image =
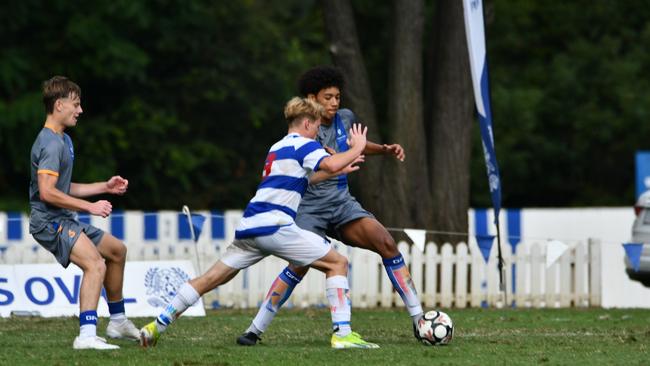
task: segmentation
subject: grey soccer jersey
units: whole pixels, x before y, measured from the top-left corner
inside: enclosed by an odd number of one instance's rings
[[[38,174],[47,174],[59,177],[55,187],[66,194],[70,191],[72,171],[74,158],[74,150],[70,137],[66,134],[59,135],[49,128],[44,127],[36,138],[31,150],[31,177],[29,190],[31,211],[30,216],[30,233],[35,233],[40,231],[53,221],[64,218],[74,218],[75,214],[69,210],[50,205],[40,200],[38,185]]]
[[[345,131],[337,131],[337,126],[333,119],[332,123],[328,126],[321,124],[316,140],[323,146],[333,148],[337,153],[342,152],[341,141],[336,142],[339,135],[344,141],[346,139],[352,124],[357,122],[356,117],[352,111],[348,109],[342,109],[337,112]],[[348,191],[347,183],[341,185],[341,177],[334,177],[314,185],[310,185],[302,200],[307,200],[320,199],[329,200],[336,197],[339,197],[341,193]],[[324,191],[330,192],[324,196]]]
[[[328,235],[334,237],[339,237],[338,231],[341,226],[358,219],[366,217],[375,217],[363,208],[349,192],[346,177],[338,176],[314,185],[309,186],[301,201],[295,220],[297,225],[303,229],[310,231],[322,236]],[[323,146],[331,147],[337,152],[341,152],[347,144],[346,139],[352,124],[356,122],[356,117],[349,109],[342,109],[337,112],[340,123],[336,123],[336,117],[329,126],[321,125],[317,139]]]

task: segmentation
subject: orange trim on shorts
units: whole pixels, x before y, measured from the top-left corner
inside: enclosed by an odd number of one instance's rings
[[[51,170],[43,169],[39,169],[37,172],[37,174],[45,174],[54,176],[59,177],[59,173]]]

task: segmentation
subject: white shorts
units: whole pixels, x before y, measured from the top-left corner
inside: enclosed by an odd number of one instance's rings
[[[331,249],[331,244],[323,238],[309,231],[301,229],[295,223],[288,226],[281,227],[278,231],[271,235],[257,237],[244,239],[236,239],[227,247],[226,251],[220,260],[230,267],[237,269],[243,269],[249,267],[269,255],[273,255],[282,258],[295,265],[300,266],[307,266],[326,255]]]

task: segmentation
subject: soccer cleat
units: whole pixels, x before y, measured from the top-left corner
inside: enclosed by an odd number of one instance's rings
[[[107,328],[106,332],[107,338],[118,339],[123,339],[135,341],[138,341],[140,337],[140,332],[131,321],[127,319],[120,323],[114,321],[110,321]]]
[[[332,335],[331,342],[331,347],[335,349],[344,349],[357,348],[374,349],[379,348],[379,345],[373,343],[367,342],[361,338],[359,334],[355,332],[351,332],[351,333],[343,337],[338,336],[335,334]]]
[[[156,345],[158,340],[160,336],[155,320],[147,325],[140,329],[140,345],[143,347],[152,347]]]
[[[237,338],[237,344],[245,346],[252,346],[256,345],[258,341],[261,341],[261,339],[258,335],[253,332],[246,332]]]
[[[120,347],[116,345],[106,343],[106,340],[100,337],[94,336],[96,337],[81,337],[77,336],[73,343],[73,349],[79,350],[80,349],[110,350],[115,349],[119,349]]]

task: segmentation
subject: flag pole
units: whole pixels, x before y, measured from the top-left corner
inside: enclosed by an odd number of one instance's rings
[[[194,242],[194,248],[197,265],[198,273],[202,273],[200,259],[198,252],[198,239],[194,230],[194,228],[192,220],[192,216],[189,208],[187,205],[183,205],[182,210],[182,211],[186,216],[192,239]]]
[[[494,208],[495,222],[497,233],[498,257],[498,266],[500,282],[500,289],[503,294],[504,304],[507,300],[503,256],[501,248],[499,217],[501,204],[501,186],[500,177],[496,155],[492,125],[491,102],[489,87],[489,76],[487,62],[487,54],[482,0],[463,0],[463,14],[464,18],[471,77],[473,86],[475,104],[479,119],[484,156],[487,170],[488,182]]]

